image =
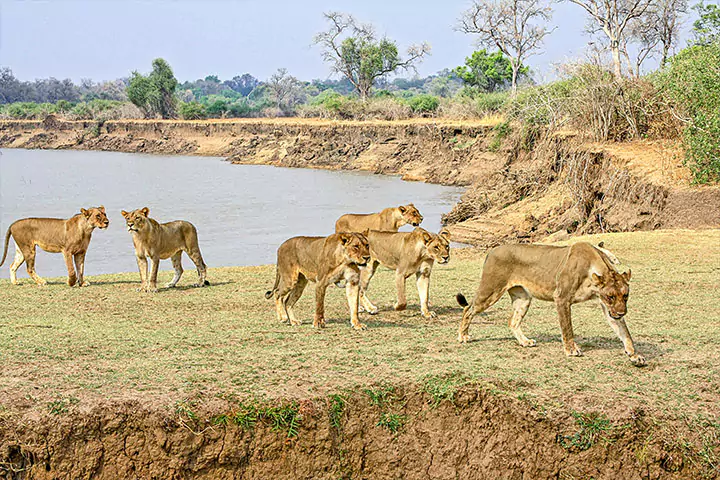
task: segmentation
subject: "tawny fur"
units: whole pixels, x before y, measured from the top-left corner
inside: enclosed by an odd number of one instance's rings
[[[186,221],[178,220],[161,224],[148,216],[150,210],[147,207],[130,212],[124,211],[121,212],[126,221],[127,228],[131,232],[141,279],[140,291],[151,292],[157,292],[157,277],[160,260],[171,258],[175,274],[167,288],[175,287],[183,273],[181,257],[184,251],[195,264],[198,274],[198,283],[194,285],[200,287],[210,285],[206,278],[206,272],[207,268],[203,260],[199,246],[197,231],[194,225]],[[148,256],[151,261],[151,269],[148,277]]]
[[[405,292],[406,280],[412,275],[416,275],[416,282],[420,300],[421,314],[426,318],[432,318],[436,316],[429,308],[429,295],[430,275],[435,261],[442,264],[449,262],[450,252],[449,241],[451,236],[447,230],[442,230],[439,234],[435,234],[418,227],[412,232],[385,232],[371,231],[368,236],[371,258],[368,267],[361,272],[361,306],[369,313],[373,314],[377,313],[378,309],[367,296],[369,283],[380,264],[395,271],[395,282],[397,294],[397,300],[394,306],[394,310],[404,310],[407,305]]]
[[[362,232],[368,230],[397,232],[400,227],[407,224],[415,226],[419,226],[423,219],[422,215],[412,203],[404,206],[394,207],[387,208],[378,213],[366,214],[345,214],[338,219],[335,226],[335,232]]]
[[[14,239],[16,247],[16,253],[14,261],[10,267],[10,276],[12,284],[18,284],[16,273],[18,268],[25,262],[28,274],[40,286],[48,283],[35,272],[35,264],[36,246],[50,253],[62,253],[64,257],[68,274],[67,284],[71,286],[86,286],[90,284],[84,279],[84,262],[94,228],[106,229],[109,223],[104,206],[95,208],[82,209],[80,213],[68,219],[44,218],[28,218],[19,220],[10,225],[6,233],[3,255],[0,265],[6,260],[10,236]]]
[[[367,236],[360,233],[337,233],[326,237],[294,237],[286,241],[278,248],[277,255],[276,280],[272,290],[265,293],[266,298],[275,297],[277,318],[281,322],[288,322],[293,326],[301,323],[295,316],[293,308],[301,296],[309,280],[315,283],[316,307],[313,325],[317,328],[325,327],[324,310],[324,299],[328,285],[344,280],[348,305],[350,310],[351,324],[356,330],[364,329],[365,325],[360,323],[358,315],[360,267],[366,265],[370,258]]]
[[[563,247],[540,245],[507,245],[494,248],[488,254],[484,264],[480,283],[473,301],[470,306],[460,293],[457,298],[464,310],[457,340],[463,343],[468,341],[469,326],[474,315],[484,311],[498,301],[506,291],[510,295],[514,311],[509,322],[510,329],[520,344],[526,347],[535,346],[535,341],[526,337],[521,329],[521,323],[533,299],[555,302],[558,312],[564,349],[568,356],[581,356],[582,352],[575,342],[571,318],[571,305],[598,298],[606,320],[623,343],[626,353],[635,365],[645,365],[645,358],[637,353],[623,317],[626,313],[629,290],[630,271],[619,274],[612,265],[613,261],[604,252],[588,243],[583,242]]]

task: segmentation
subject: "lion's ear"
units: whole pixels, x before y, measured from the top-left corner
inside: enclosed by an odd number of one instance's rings
[[[88,218],[90,217],[90,212],[87,210],[83,208],[80,209],[81,214]]]
[[[404,206],[399,206],[398,208],[401,213],[405,213],[406,209],[406,207]]]
[[[369,228],[367,229],[366,230],[362,232],[362,236],[363,235],[367,238],[369,235],[370,230]]]
[[[106,210],[104,206],[102,205],[97,208],[103,213],[106,213]]]
[[[628,268],[627,272],[623,273],[622,276],[625,280],[627,282],[629,282],[631,279],[631,270],[629,269]]]
[[[129,212],[125,211],[126,210],[121,210],[121,215],[126,218],[129,216]]]
[[[451,236],[450,232],[447,229],[443,228],[439,233],[440,236],[445,238],[446,240],[450,240]]]
[[[428,232],[424,230],[422,232],[422,238],[425,245],[427,245],[431,242],[433,238],[431,234]]]
[[[598,247],[600,248],[604,248],[604,241],[602,241],[598,243]]]
[[[595,273],[592,273],[591,277],[592,283],[596,286],[600,286],[604,284],[604,280],[602,276]]]
[[[346,245],[352,238],[352,234],[348,233],[341,233],[339,234],[342,245]]]
[[[148,207],[144,207],[141,209],[141,213],[146,217],[148,217],[149,213],[149,209]]]

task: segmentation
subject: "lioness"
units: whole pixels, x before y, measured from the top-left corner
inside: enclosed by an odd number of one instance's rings
[[[474,315],[482,312],[498,301],[505,292],[509,292],[513,307],[513,314],[509,321],[509,327],[522,347],[535,347],[535,341],[527,338],[523,333],[520,326],[533,298],[545,301],[554,301],[559,315],[563,345],[567,356],[581,356],[582,352],[574,340],[571,316],[571,305],[595,298],[599,298],[604,315],[611,327],[623,343],[626,353],[634,364],[640,366],[645,364],[645,358],[636,352],[631,336],[623,318],[626,313],[631,271],[619,274],[612,265],[612,260],[601,250],[587,243],[577,243],[571,246],[521,245],[505,245],[490,250],[484,263],[481,280],[471,306],[462,294],[457,295],[458,304],[465,306],[457,340],[463,343],[467,342],[469,325]]]
[[[378,213],[366,214],[347,214],[343,215],[336,221],[335,232],[361,232],[367,230],[386,231],[397,232],[400,227],[407,224],[410,224],[416,227],[423,221],[423,217],[414,205],[411,203],[405,206],[393,207],[387,208]]]
[[[359,322],[358,314],[360,266],[365,266],[370,259],[368,240],[365,234],[357,233],[338,233],[325,237],[294,237],[286,241],[278,248],[275,285],[264,295],[268,299],[275,295],[277,317],[280,322],[289,322],[293,326],[301,323],[295,316],[293,307],[301,296],[309,280],[317,283],[315,288],[316,302],[315,316],[313,326],[317,328],[325,327],[324,312],[324,298],[329,285],[344,279],[346,283],[345,289],[353,328],[360,330],[365,329],[365,325]]]
[[[129,212],[122,210],[121,213],[125,219],[128,231],[131,232],[141,279],[140,291],[151,292],[157,292],[157,278],[159,263],[161,259],[171,258],[175,273],[173,279],[166,286],[171,289],[176,286],[183,273],[181,257],[183,251],[187,254],[196,266],[199,280],[194,286],[200,287],[210,285],[206,278],[206,266],[203,260],[199,247],[196,228],[190,222],[179,220],[161,224],[149,217],[149,209],[146,207]],[[153,261],[149,279],[147,256]]]
[[[435,261],[441,264],[449,262],[450,252],[449,244],[450,234],[445,228],[437,235],[418,227],[412,232],[385,232],[371,231],[368,235],[371,259],[368,267],[361,272],[361,302],[364,309],[371,314],[377,313],[378,309],[367,297],[367,291],[369,283],[379,265],[395,270],[395,281],[397,293],[397,301],[394,306],[394,310],[404,310],[407,304],[405,292],[406,281],[412,274],[416,274],[416,282],[418,290],[422,315],[426,318],[432,318],[436,316],[434,312],[430,311],[428,306],[430,274]]]
[[[65,259],[68,275],[67,282],[69,286],[86,286],[90,283],[84,280],[84,261],[94,228],[106,229],[109,223],[104,206],[95,208],[81,209],[81,213],[75,215],[69,219],[43,218],[28,218],[19,220],[10,225],[6,233],[3,256],[0,265],[4,263],[7,255],[9,239],[12,235],[15,242],[16,252],[14,261],[10,267],[10,276],[12,284],[18,285],[16,274],[17,269],[25,262],[28,274],[40,287],[48,283],[35,272],[35,264],[36,246],[50,253],[62,253]]]

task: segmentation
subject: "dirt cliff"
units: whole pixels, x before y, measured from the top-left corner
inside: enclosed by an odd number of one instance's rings
[[[345,122],[298,119],[254,119],[218,121],[146,121],[68,122],[49,117],[43,121],[0,121],[0,147],[105,150],[127,152],[222,156],[235,163],[343,170],[366,170],[381,174],[401,175],[404,179],[470,187],[460,203],[445,218],[457,240],[489,247],[507,241],[538,241],[554,234],[554,239],[578,232],[627,231],[661,228],[708,228],[720,226],[720,187],[692,187],[676,147],[658,142],[599,145],[581,143],[571,135],[558,136],[541,141],[521,129],[480,122],[452,122],[424,119],[402,122]]]

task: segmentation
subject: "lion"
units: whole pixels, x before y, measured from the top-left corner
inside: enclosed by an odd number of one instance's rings
[[[457,295],[457,301],[464,309],[457,340],[464,344],[469,339],[468,330],[473,316],[484,311],[498,301],[506,291],[512,300],[513,312],[508,325],[520,345],[526,347],[535,347],[535,341],[526,337],[521,329],[521,323],[529,308],[532,299],[554,302],[558,312],[564,349],[567,356],[582,356],[582,351],[575,342],[571,318],[571,305],[598,298],[601,308],[608,323],[624,345],[625,352],[636,366],[646,365],[644,357],[636,352],[630,333],[624,319],[627,309],[631,271],[620,273],[611,265],[617,261],[614,256],[608,258],[603,249],[584,242],[568,246],[530,245],[504,245],[490,250],[484,264],[480,283],[473,301],[470,305],[462,294]]]
[[[336,221],[335,230],[336,233],[345,232],[361,232],[367,230],[386,231],[397,232],[400,227],[407,224],[417,227],[423,222],[423,217],[414,205],[411,203],[404,206],[386,208],[379,213],[365,214],[347,214],[343,215]]]
[[[353,233],[341,232],[325,237],[309,237],[303,236],[290,238],[279,247],[277,253],[276,279],[273,288],[264,295],[268,299],[275,295],[277,319],[283,323],[288,322],[292,325],[302,324],[295,316],[293,308],[303,292],[309,280],[315,282],[315,294],[316,306],[313,327],[318,328],[325,328],[324,311],[324,302],[326,291],[329,285],[344,280],[347,300],[350,311],[350,319],[352,327],[357,330],[364,330],[366,326],[360,322],[358,316],[360,267],[366,266],[371,257],[366,233]]]
[[[35,272],[35,265],[36,245],[48,253],[63,253],[68,273],[67,285],[72,286],[76,285],[82,287],[88,286],[89,282],[84,279],[84,262],[94,228],[107,229],[109,222],[104,206],[95,208],[80,209],[80,213],[68,219],[44,218],[28,218],[19,220],[10,225],[6,233],[3,255],[0,265],[4,263],[7,255],[10,236],[15,240],[16,252],[14,261],[10,267],[11,284],[18,285],[16,271],[25,261],[28,274],[40,287],[48,283]]]
[[[378,308],[367,298],[367,289],[372,278],[379,265],[395,270],[395,282],[397,293],[397,300],[394,306],[394,310],[404,310],[407,305],[405,291],[406,279],[415,273],[422,317],[434,319],[437,315],[429,310],[429,286],[430,276],[434,262],[445,264],[450,260],[450,233],[444,229],[437,234],[431,233],[419,227],[411,232],[386,232],[370,231],[368,237],[370,248],[371,261],[361,274],[361,295],[360,299],[362,306],[368,313],[373,314],[378,313]]]
[[[171,258],[175,273],[173,278],[165,287],[170,288],[175,287],[183,274],[182,261],[182,252],[186,253],[194,263],[197,269],[199,280],[194,286],[201,287],[209,285],[206,275],[207,268],[203,260],[199,247],[197,231],[194,225],[187,221],[177,220],[161,224],[155,220],[149,217],[149,208],[146,207],[129,212],[122,210],[121,213],[125,219],[128,231],[131,232],[141,279],[141,285],[138,291],[157,292],[157,278],[159,263],[161,259]],[[148,279],[148,265],[147,256],[152,260],[152,267]]]

